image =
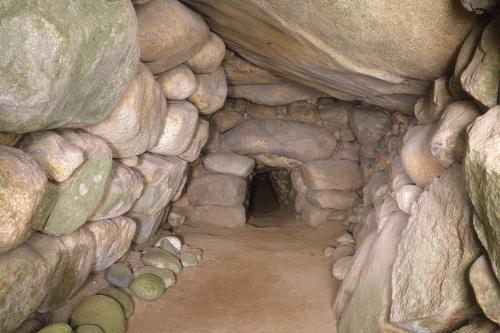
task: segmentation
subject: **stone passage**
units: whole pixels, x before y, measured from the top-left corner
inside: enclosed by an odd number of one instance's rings
[[[234,274],[246,260],[279,282],[293,276],[305,281],[304,272],[292,271],[312,265],[274,265],[273,260],[290,260],[277,244],[266,245],[285,233],[282,245],[301,260],[316,255],[331,257],[331,274],[341,285],[334,296],[332,318],[317,325],[344,333],[408,332],[413,333],[499,333],[500,317],[500,5],[498,0],[345,1],[251,0],[244,1],[202,0],[0,0],[0,333],[69,332],[126,333],[136,307],[153,308],[166,321],[169,309],[160,308],[177,283],[183,283],[183,268],[194,267],[186,276],[190,279],[203,272],[203,256],[208,253],[207,295],[216,295],[197,308],[218,308],[217,302],[238,302],[238,292],[217,296],[225,284],[214,268],[215,254],[234,256],[229,261]],[[248,220],[275,211],[273,229],[254,231],[259,225]],[[263,249],[266,265],[259,266],[251,255],[237,252]],[[213,243],[226,235],[237,243],[225,240],[231,248],[221,251]],[[292,301],[303,297],[305,284],[294,295],[293,283],[286,283]],[[237,274],[233,285],[244,286],[247,275]],[[204,249],[189,245],[189,236],[202,241]],[[305,319],[320,303],[303,306]],[[309,245],[298,249],[301,231]],[[238,246],[261,236],[268,241]],[[313,258],[321,266],[327,258]],[[322,274],[315,265],[310,274]]]

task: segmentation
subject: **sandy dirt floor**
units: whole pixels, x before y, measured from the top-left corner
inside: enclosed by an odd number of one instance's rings
[[[167,290],[165,295],[160,300],[150,303],[136,302],[136,310],[128,322],[128,333],[297,333],[327,333],[335,332],[331,306],[338,284],[332,277],[330,271],[330,259],[323,256],[323,248],[329,244],[332,237],[341,233],[344,226],[332,224],[325,225],[316,230],[302,226],[288,214],[280,213],[270,217],[251,218],[250,222],[257,226],[248,225],[241,229],[230,229],[182,226],[181,233],[188,245],[205,250],[201,267],[186,268],[179,276],[177,285]]]

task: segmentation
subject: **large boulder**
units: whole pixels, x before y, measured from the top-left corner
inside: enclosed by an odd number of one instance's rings
[[[84,152],[86,160],[73,174],[70,178],[63,182],[51,187],[50,195],[45,199],[50,202],[43,208],[48,212],[43,212],[48,215],[43,227],[43,231],[49,234],[58,235],[67,234],[76,230],[88,220],[97,208],[105,191],[107,182],[112,166],[111,150],[102,140],[88,133],[81,131],[66,130],[60,133],[63,138],[82,150]]]
[[[142,194],[132,207],[130,211],[146,215],[153,215],[157,213],[167,205],[174,197],[183,181],[187,166],[186,161],[173,157],[167,157],[146,153],[134,158],[122,159],[121,162],[138,170],[143,176],[144,185]]]
[[[228,174],[209,173],[192,179],[187,188],[187,193],[189,201],[192,205],[198,206],[205,205],[209,205],[232,206],[241,204],[244,202],[246,194],[246,181],[236,176]]]
[[[266,120],[252,119],[244,122],[222,135],[220,139],[220,148],[224,149],[242,154],[272,154],[295,159],[301,161],[309,161],[317,159],[325,159],[335,150],[336,144],[336,140],[330,132],[317,126],[297,122],[278,120]]]
[[[240,227],[244,226],[246,222],[245,209],[242,205],[235,206],[193,206],[189,211],[188,220],[187,225],[202,226],[207,224],[222,227]]]
[[[324,1],[308,0],[304,1],[272,0],[264,2],[259,0],[240,1],[212,0],[182,0],[207,18],[210,28],[218,34],[230,48],[259,66],[318,89],[343,100],[364,100],[370,103],[411,113],[416,100],[415,95],[425,95],[429,83],[445,74],[467,34],[475,22],[475,17],[462,8],[458,1],[438,0],[411,1],[407,0],[388,3],[383,0],[355,2],[347,0],[335,1]]]
[[[479,255],[479,245],[476,241],[472,223],[472,208],[465,187],[465,177],[460,165],[455,165],[432,182],[428,191],[424,191],[413,210],[399,245],[392,275],[392,299],[391,322],[409,331],[448,332],[461,326],[469,318],[477,313],[476,303],[471,294],[466,278],[470,266]]]
[[[389,131],[392,127],[392,123],[391,116],[387,113],[373,107],[371,108],[365,108],[355,109],[350,113],[349,122],[349,126],[358,140],[362,144],[371,144],[378,143]]]
[[[0,146],[0,253],[5,252],[15,247],[25,241],[31,233],[32,219],[36,212],[38,206],[41,202],[44,194],[47,178],[41,167],[29,156],[21,150],[14,148]]]
[[[482,34],[481,39],[474,55],[470,63],[460,76],[460,80],[464,91],[475,99],[485,108],[491,108],[499,104],[498,95],[499,91],[500,61],[500,40],[498,37],[498,32],[500,29],[500,15],[497,15],[495,19],[490,22]]]
[[[162,127],[162,123],[160,120],[165,118],[167,110],[167,104],[159,86],[155,81],[152,75],[146,67],[141,65],[138,70],[137,74],[116,106],[111,114],[102,122],[96,125],[86,128],[87,131],[101,138],[107,142],[112,149],[114,157],[127,157],[137,155],[144,152],[155,145],[161,133]]]
[[[194,105],[186,101],[177,101],[168,103],[168,110],[166,116],[161,119],[156,119],[156,121],[162,125],[159,138],[156,144],[148,150],[157,154],[173,156],[177,156],[184,152],[188,148],[197,129],[198,111]]]
[[[222,67],[223,67],[227,77],[227,82],[229,86],[247,85],[252,86],[267,85],[285,83],[290,83],[290,80],[276,75],[242,58],[236,54],[233,54],[222,61]]]
[[[90,218],[90,220],[97,220],[115,217],[125,214],[140,196],[143,190],[143,179],[141,174],[132,168],[120,163],[114,161],[105,191],[99,205]]]
[[[138,62],[137,23],[133,7],[129,0],[121,0],[112,2],[97,0],[81,0],[73,1],[71,7],[63,0],[45,0],[20,4],[14,0],[3,1],[0,17],[0,52],[2,56],[0,63],[0,131],[15,132],[25,132],[58,127],[78,127],[98,123],[106,118],[134,75]]]
[[[302,173],[306,186],[311,190],[347,190],[358,189],[364,185],[363,177],[359,166],[356,162],[345,160],[319,160],[305,163],[302,168]]]
[[[309,201],[318,207],[323,208],[328,208],[340,210],[348,210],[353,207],[358,200],[359,200],[359,196],[354,192],[346,191],[325,190],[321,191],[309,191],[308,196]]]
[[[469,273],[469,279],[474,291],[475,297],[483,312],[488,318],[499,325],[500,325],[500,283],[496,278],[489,264],[487,257],[483,255],[477,259],[471,267]]]
[[[204,167],[209,171],[213,171],[213,172],[229,174],[240,177],[245,178],[251,173],[255,165],[255,161],[253,159],[246,156],[233,153],[225,152],[213,152],[215,153],[210,153],[204,158],[203,163]]]
[[[500,249],[498,245],[500,241],[500,132],[500,106],[490,110],[483,116],[476,118],[475,122],[469,127],[468,134],[468,140],[465,159],[465,169],[468,193],[474,206],[476,217],[474,220],[474,226],[481,242],[486,249],[491,261],[493,270],[500,282]]]
[[[209,30],[203,19],[199,15],[176,0],[153,0],[135,6],[139,28],[140,59],[150,70],[154,75],[168,70],[183,63],[197,54],[208,40],[209,36]]]

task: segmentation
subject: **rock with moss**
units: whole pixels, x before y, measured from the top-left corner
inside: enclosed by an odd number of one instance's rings
[[[139,213],[133,212],[126,213],[128,214],[126,215],[136,222],[136,229],[133,241],[136,244],[144,244],[149,242],[153,237],[157,231],[160,226],[166,218],[170,209],[169,205],[154,215],[144,215]]]
[[[85,161],[73,174],[69,179],[56,185],[53,201],[47,208],[50,212],[43,228],[44,232],[49,234],[58,235],[68,234],[76,230],[88,220],[100,203],[106,187],[108,177],[110,173],[112,164],[112,158],[110,149],[102,140],[88,133],[81,131],[65,130],[59,132],[63,138],[84,151]]]
[[[74,1],[69,9],[65,0],[46,0],[26,3],[13,0],[3,2],[1,18],[1,35],[0,40],[2,59],[0,63],[0,131],[19,132],[28,132],[47,128],[66,127],[79,127],[100,122],[106,118],[134,75],[139,55],[137,35],[137,22],[132,4],[126,0],[113,1],[89,0]]]
[[[120,216],[115,218],[90,222],[85,225],[84,228],[90,231],[93,237],[96,247],[92,263],[91,270],[93,272],[99,272],[105,270],[125,254],[129,248],[135,233],[136,226],[134,221],[124,216]]]
[[[76,328],[75,333],[105,333],[99,326],[95,325],[83,325]]]
[[[498,245],[500,241],[500,151],[497,147],[500,147],[500,106],[492,109],[482,116],[478,117],[468,130],[468,139],[464,163],[466,176],[468,194],[473,204],[475,211],[474,227],[482,244],[485,248],[491,261],[492,267],[498,280],[500,281],[500,249]]]
[[[178,258],[166,251],[160,248],[151,248],[144,252],[141,258],[142,262],[147,265],[159,268],[167,268],[171,270],[177,274],[182,270],[182,265]]]
[[[165,237],[161,239],[155,244],[155,247],[158,247],[164,250],[177,257],[178,257],[180,252],[172,243],[167,237]]]
[[[151,266],[142,266],[134,271],[134,277],[138,277],[145,273],[150,273],[155,275],[161,278],[165,284],[165,288],[168,288],[173,286],[176,284],[177,280],[175,273],[171,270],[167,268],[159,268]]]
[[[36,333],[71,333],[73,332],[72,327],[65,323],[55,323],[57,324],[52,324],[43,328]]]
[[[144,273],[139,276],[135,278],[130,287],[131,292],[137,297],[145,301],[153,301],[161,297],[165,290],[165,285],[163,279],[156,275],[151,273]]]
[[[77,327],[84,325],[95,325],[101,328],[106,333],[125,333],[126,329],[125,315],[120,304],[110,297],[102,295],[95,295],[86,299],[76,307],[71,317],[71,322],[72,326]]]
[[[33,218],[45,192],[47,178],[41,167],[29,156],[21,150],[14,148],[0,146],[0,235],[0,253],[5,252],[17,246],[26,240],[31,233],[33,222]]]
[[[97,220],[116,217],[124,214],[128,211],[141,195],[143,188],[143,179],[141,174],[137,171],[123,164],[117,162],[113,162],[111,172],[102,198],[100,204],[89,219],[92,220]]]
[[[130,284],[133,279],[133,275],[129,266],[125,263],[119,262],[121,263],[116,263],[110,266],[106,273],[106,280],[113,285],[119,287],[124,288],[128,288]]]
[[[132,299],[128,294],[121,290],[116,288],[110,287],[106,287],[98,292],[98,295],[102,295],[107,296],[113,299],[119,303],[123,310],[126,318],[130,317],[133,314],[135,305]]]

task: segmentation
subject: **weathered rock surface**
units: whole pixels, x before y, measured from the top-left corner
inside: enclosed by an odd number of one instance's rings
[[[106,275],[106,280],[115,286],[122,288],[128,288],[134,277],[129,267],[126,263],[116,263],[111,265],[109,269],[107,270]]]
[[[157,143],[149,149],[149,151],[157,154],[173,156],[177,156],[184,152],[188,147],[196,131],[198,118],[198,111],[194,105],[186,101],[179,101],[175,102],[169,102],[168,106],[168,110],[165,118],[155,120],[163,125]]]
[[[83,227],[92,234],[96,247],[91,267],[91,272],[99,272],[104,270],[111,266],[115,262],[124,255],[129,248],[135,233],[136,225],[134,221],[129,218],[122,216],[111,219],[89,222]]]
[[[316,124],[318,120],[318,116],[316,112],[316,104],[311,103],[306,101],[297,101],[299,102],[294,102],[287,105],[287,119],[300,122],[312,124]]]
[[[225,174],[210,173],[192,179],[187,188],[187,193],[190,203],[196,206],[209,205],[232,206],[242,204],[245,199],[246,193],[246,182],[245,180],[233,175]]]
[[[99,205],[89,220],[97,220],[115,217],[125,214],[132,206],[141,195],[143,188],[143,182],[142,175],[137,171],[123,164],[117,162],[113,162],[111,172],[103,195]]]
[[[349,114],[352,108],[352,104],[347,102],[339,101],[334,102],[336,103],[323,105],[318,105],[318,113],[320,118],[328,128],[335,129],[348,128]]]
[[[86,128],[87,131],[105,140],[112,149],[114,157],[127,157],[137,155],[144,152],[155,145],[160,135],[162,128],[162,124],[161,120],[165,118],[167,110],[166,101],[158,85],[149,71],[145,66],[141,65],[138,70],[137,74],[112,112],[104,121],[96,125]]]
[[[31,133],[24,135],[22,140],[17,146],[23,150],[33,158],[43,169],[51,179],[56,181],[61,182],[69,178],[72,174],[84,161],[83,151],[74,145],[66,141],[54,131],[44,131]]]
[[[479,246],[476,242],[472,222],[472,209],[465,187],[465,178],[459,164],[449,169],[439,178],[434,180],[427,191],[422,194],[404,232],[399,245],[392,275],[392,299],[391,322],[407,330],[426,330],[432,332],[445,332],[459,327],[469,318],[476,313],[477,309],[467,282],[464,278],[468,273],[469,268],[479,254]]]
[[[151,266],[144,266],[134,271],[134,276],[137,277],[145,273],[151,273],[159,277],[164,281],[165,287],[166,288],[173,287],[176,283],[176,278],[175,273],[171,270],[167,268],[159,268]]]
[[[461,162],[465,151],[466,135],[466,129],[480,113],[476,105],[471,101],[459,101],[451,104],[446,108],[442,117],[436,126],[435,132],[430,141],[432,155],[437,159],[444,168],[449,168],[455,162]]]
[[[137,244],[144,244],[150,241],[158,229],[161,224],[165,219],[169,211],[169,206],[161,210],[153,215],[144,215],[139,213],[133,212],[126,213],[128,214],[126,215],[136,222],[136,227],[133,242]]]
[[[431,146],[430,142],[434,133],[434,129],[433,125],[428,125],[424,126],[416,126],[408,130],[405,136],[405,141],[401,149],[400,156],[406,172],[413,181],[419,186],[424,187],[430,184],[433,178],[437,177],[442,174],[445,170],[431,152]]]
[[[135,6],[139,28],[140,59],[150,70],[154,74],[161,73],[181,64],[195,55],[203,46],[207,41],[209,37],[209,30],[203,19],[199,15],[176,0],[153,0],[146,3]]]
[[[430,96],[428,112],[428,119],[432,121],[427,123],[430,123],[434,122],[440,119],[445,109],[448,105],[454,101],[454,99],[448,90],[449,82],[446,76],[435,80],[430,92]]]
[[[347,256],[340,259],[332,265],[332,274],[334,278],[340,281],[344,279],[352,265],[353,261],[353,256]]]
[[[320,208],[316,206],[311,203],[306,199],[302,204],[301,210],[302,216],[302,222],[314,228],[315,228],[327,222],[336,212],[334,209]]]
[[[274,0],[263,3],[257,0],[228,3],[224,0],[184,0],[184,2],[207,17],[210,26],[226,43],[229,47],[257,65],[316,88],[332,96],[345,100],[364,99],[370,103],[411,113],[416,100],[415,95],[425,95],[425,90],[431,81],[443,76],[474,22],[474,15],[466,12],[459,3],[446,0],[435,1],[427,0],[416,3],[408,0],[388,4],[382,1],[366,2],[341,1],[329,2],[305,1],[291,3],[285,0]]]
[[[11,147],[16,145],[22,137],[24,135],[20,133],[6,133],[0,132],[0,145],[5,146]]]
[[[465,168],[468,194],[474,206],[476,218],[474,220],[474,226],[481,242],[486,249],[492,264],[492,268],[500,282],[500,249],[498,245],[500,241],[500,151],[500,107],[496,107],[487,112],[484,116],[478,117],[468,130],[468,139],[466,155],[464,164]]]
[[[132,207],[131,211],[137,213],[148,215],[154,215],[168,204],[172,200],[183,180],[187,165],[185,161],[174,157],[165,157],[152,154],[146,153],[139,156],[135,159],[124,159],[120,161],[125,164],[135,168],[142,174],[144,182],[144,186],[142,194]]]
[[[183,100],[189,97],[196,91],[197,85],[197,80],[194,74],[187,66],[183,65],[179,65],[160,75],[156,79],[165,97],[169,100]]]
[[[279,120],[262,120],[252,119],[244,122],[222,135],[220,145],[221,149],[232,151],[242,154],[272,154],[295,159],[301,161],[308,161],[327,158],[333,151],[336,145],[336,140],[328,131],[319,127],[313,125],[295,122]]]
[[[142,262],[147,266],[152,266],[158,268],[167,268],[177,274],[182,270],[182,265],[178,258],[170,253],[160,248],[153,247],[145,251],[141,257]]]
[[[284,78],[276,75],[262,68],[257,66],[235,54],[235,55],[229,57],[223,61],[222,66],[226,74],[228,85],[232,86],[245,85],[266,85],[283,83],[287,82],[290,83],[290,80]]]
[[[305,193],[309,190],[305,184],[303,176],[301,171],[299,170],[293,170],[290,176],[294,190],[301,193]]]
[[[394,198],[395,198],[399,208],[400,209],[407,214],[411,214],[411,210],[412,206],[418,199],[422,193],[423,189],[418,186],[408,184],[410,185],[404,185],[397,189],[394,193]]]
[[[224,57],[225,53],[225,47],[224,43],[221,38],[212,32],[209,32],[209,39],[203,46],[197,54],[196,54],[185,63],[193,72],[199,74],[203,74],[210,73],[216,71],[219,67]]]
[[[14,148],[0,146],[0,253],[5,252],[17,246],[26,240],[31,233],[32,218],[35,214],[45,192],[45,187],[47,182],[47,178],[41,167],[29,156],[21,150]]]
[[[226,81],[226,77],[223,69],[220,67],[215,71],[208,74],[197,74],[196,77],[198,81],[198,87],[192,96],[187,99],[195,105],[201,114],[212,114],[223,106],[226,98],[228,90]]]
[[[229,174],[240,177],[245,178],[251,173],[255,165],[255,161],[252,158],[234,153],[222,152],[209,153],[204,159],[203,162],[204,167],[209,171],[220,173]]]
[[[50,212],[43,228],[44,232],[55,235],[68,234],[76,230],[86,222],[94,212],[98,206],[105,191],[108,177],[110,173],[112,166],[111,150],[102,140],[88,133],[81,131],[66,130],[59,133],[63,138],[79,148],[84,152],[86,160],[73,174],[70,178],[53,188],[54,193],[49,198],[50,202],[44,209]]]
[[[229,130],[235,127],[239,124],[245,120],[242,114],[233,110],[224,108],[213,115],[210,121],[213,125],[217,126],[221,134]]]
[[[484,320],[485,321],[481,321],[475,322],[463,327],[460,329],[453,332],[454,333],[499,333],[498,325],[495,324],[491,322]]]
[[[377,332],[384,333],[390,331],[389,316],[391,304],[391,273],[396,255],[396,251],[402,232],[406,225],[407,215],[400,213],[393,213],[389,222],[380,235],[373,240],[369,237],[358,251],[361,254],[356,254],[353,265],[344,280],[346,284],[339,292],[336,302],[336,313],[339,318],[338,327],[339,332],[353,333],[358,332]]]
[[[373,108],[365,108],[355,109],[350,113],[349,122],[349,126],[358,140],[362,144],[370,144],[379,142],[383,136],[388,133],[392,125],[392,121],[390,115],[378,109],[371,107]]]
[[[308,193],[308,197],[309,201],[320,208],[328,208],[340,210],[348,210],[353,207],[357,200],[359,200],[359,196],[354,192],[347,192],[331,190],[325,190],[321,191],[312,191]]]
[[[196,130],[190,144],[186,150],[178,156],[182,159],[189,162],[192,162],[197,159],[201,151],[207,142],[209,135],[209,122],[203,119],[198,119]]]
[[[67,127],[77,127],[98,123],[106,118],[134,75],[138,61],[137,24],[133,8],[130,1],[123,0],[112,2],[96,0],[81,0],[73,2],[71,9],[65,8],[66,1],[40,1],[20,6],[17,1],[6,1],[2,9],[1,22],[0,52],[3,56],[0,62],[0,131],[17,132],[35,131],[46,128]]]
[[[469,11],[473,11],[477,14],[481,14],[485,12],[486,11],[494,9],[494,8],[498,2],[496,1],[498,0],[460,0],[461,3],[463,7]]]
[[[344,160],[319,160],[305,163],[302,169],[302,173],[306,185],[309,189],[316,190],[347,190],[356,189],[362,187],[364,183],[362,174],[358,164],[356,162]]]
[[[500,284],[496,278],[490,266],[487,258],[483,255],[477,259],[471,267],[469,273],[469,279],[474,291],[475,297],[483,312],[488,318],[499,325],[500,325]]]
[[[222,227],[240,227],[244,226],[246,222],[245,209],[241,204],[237,206],[195,206],[190,209],[189,216],[187,224],[192,225],[204,225],[209,224]]]
[[[470,63],[460,76],[460,80],[464,91],[474,98],[485,108],[491,108],[498,104],[499,82],[498,78],[500,75],[500,42],[498,36],[498,32],[500,29],[500,15],[497,15],[487,26],[482,35],[477,49]]]

